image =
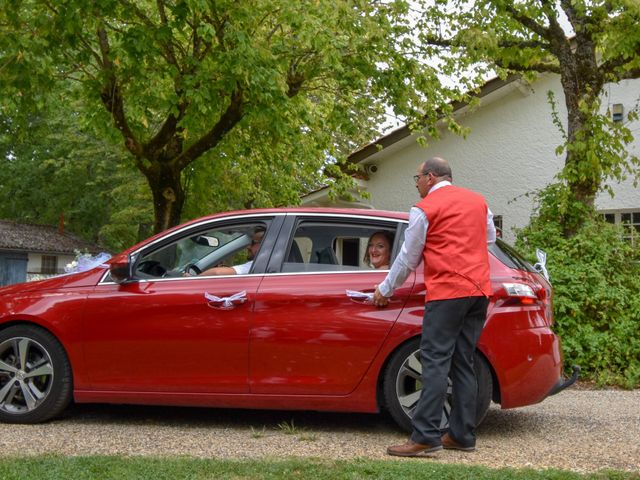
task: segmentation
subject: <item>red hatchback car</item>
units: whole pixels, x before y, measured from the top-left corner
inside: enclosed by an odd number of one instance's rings
[[[33,424],[56,416],[72,401],[87,402],[368,412],[387,410],[401,427],[410,429],[410,419],[423,386],[420,381],[419,342],[424,303],[422,266],[396,291],[388,308],[378,309],[353,291],[371,293],[388,271],[371,269],[364,258],[369,236],[382,230],[393,238],[392,257],[399,251],[408,219],[405,213],[367,210],[299,208],[230,212],[197,219],[152,237],[90,270],[0,289],[0,421]],[[504,242],[499,241],[489,249],[494,292],[477,352],[478,396],[478,421],[483,420],[492,399],[505,409],[534,404],[574,382],[578,371],[568,381],[563,378],[559,339],[552,331],[551,288],[546,279]],[[218,266],[243,265],[248,274],[209,275],[205,270]],[[247,259],[247,252],[257,231],[264,232],[256,257]],[[443,413],[443,427],[447,424],[448,405]]]

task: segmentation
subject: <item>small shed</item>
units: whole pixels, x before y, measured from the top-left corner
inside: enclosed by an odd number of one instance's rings
[[[75,259],[77,252],[96,254],[103,250],[98,246],[65,232],[62,222],[59,227],[48,225],[43,225],[24,223],[8,220],[0,220],[0,286],[50,277],[64,272],[64,267]]]

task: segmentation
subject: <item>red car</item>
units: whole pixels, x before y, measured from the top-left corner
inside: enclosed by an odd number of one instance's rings
[[[229,212],[195,220],[156,235],[90,270],[0,289],[0,421],[33,424],[56,416],[72,401],[87,402],[368,412],[387,411],[406,430],[422,387],[418,352],[424,303],[422,266],[396,291],[388,308],[375,309],[361,293],[371,293],[388,271],[372,269],[363,259],[371,233],[385,230],[393,237],[392,256],[399,250],[408,221],[407,214],[372,210],[294,208]],[[499,241],[489,249],[494,293],[477,352],[478,394],[478,421],[483,419],[492,399],[506,409],[533,404],[575,382],[577,371],[570,380],[563,379],[560,342],[552,330],[551,285],[509,246]],[[247,274],[208,275],[207,268],[244,264]],[[260,247],[253,261],[246,256],[257,231],[262,235]],[[447,420],[448,406],[443,414],[443,427]]]

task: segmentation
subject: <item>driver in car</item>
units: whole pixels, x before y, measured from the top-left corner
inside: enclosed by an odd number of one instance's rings
[[[203,271],[200,275],[204,276],[221,275],[248,274],[250,271],[255,257],[260,248],[262,240],[266,231],[264,227],[260,226],[255,228],[250,245],[247,247],[248,255],[248,261],[242,264],[229,267],[225,266],[215,267]]]

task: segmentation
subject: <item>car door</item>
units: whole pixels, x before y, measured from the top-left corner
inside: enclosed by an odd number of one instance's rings
[[[288,216],[257,296],[251,332],[250,365],[250,392],[262,394],[286,394],[345,395],[354,390],[364,375],[400,313],[411,291],[414,280],[413,274],[396,291],[388,308],[378,309],[356,294],[347,295],[347,291],[370,293],[385,277],[389,270],[374,270],[362,262],[368,238],[376,231],[385,230],[395,236],[394,251],[399,248],[402,222],[385,219],[316,214],[301,216]]]
[[[199,393],[246,393],[248,389],[248,340],[256,292],[263,277],[263,271],[283,217],[255,217],[196,226],[169,239],[162,239],[138,253],[136,281],[120,285],[107,281],[102,282],[88,298],[84,332],[85,360],[93,389],[108,391]],[[210,261],[217,265],[232,260],[247,249],[247,238],[257,225],[268,228],[251,272],[245,275],[201,276],[185,276],[184,270],[198,264],[203,271]]]

